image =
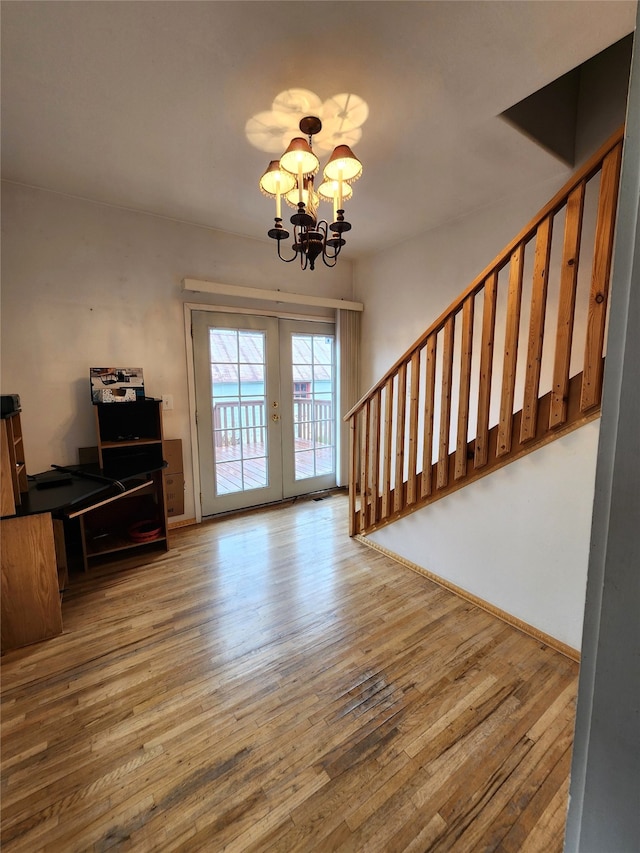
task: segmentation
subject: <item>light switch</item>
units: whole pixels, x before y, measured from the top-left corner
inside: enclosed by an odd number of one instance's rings
[[[169,394],[162,394],[162,407],[163,411],[168,411],[173,410],[173,395]]]

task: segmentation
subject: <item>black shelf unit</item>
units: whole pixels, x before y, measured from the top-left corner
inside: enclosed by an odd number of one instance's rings
[[[150,470],[132,486],[128,484],[127,491],[110,496],[100,503],[86,508],[78,507],[66,517],[76,525],[85,572],[95,562],[140,555],[155,549],[167,550],[169,546],[166,502],[163,473],[163,439],[161,401],[147,399],[129,403],[102,403],[94,404],[98,445],[98,464],[105,476],[119,479],[132,470]],[[153,532],[152,538],[138,538],[140,525],[146,524]]]

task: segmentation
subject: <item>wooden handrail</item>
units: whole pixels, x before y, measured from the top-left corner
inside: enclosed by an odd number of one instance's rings
[[[344,417],[345,423],[356,413],[373,393],[383,387],[387,380],[395,374],[402,363],[410,359],[413,353],[422,347],[429,336],[441,330],[448,317],[458,311],[464,299],[477,291],[491,274],[499,271],[508,263],[512,253],[518,245],[528,241],[535,233],[540,223],[549,216],[553,216],[564,204],[569,193],[579,184],[590,179],[599,170],[606,155],[622,141],[625,127],[621,126],[598,150],[567,182],[521,231],[446,309],[411,346],[361,398]]]
[[[350,423],[350,533],[365,533],[428,503],[597,416],[601,399],[607,304],[624,128],[620,128],[585,164],[406,351],[345,416]],[[579,269],[584,240],[584,210],[593,202],[587,186],[599,175],[589,296],[581,296]],[[576,359],[576,329],[584,333],[582,374],[570,376]],[[558,283],[555,316],[547,304],[551,278]],[[561,250],[553,254],[554,222],[560,221]],[[577,304],[586,309],[586,327],[576,323]],[[553,346],[552,363],[543,378],[542,362]],[[524,301],[525,266],[530,279],[529,303]],[[551,390],[541,395],[541,378],[551,380]],[[526,268],[525,259],[533,247],[532,262]],[[528,317],[528,329],[521,329],[521,317]],[[498,301],[500,289],[507,290],[502,303]],[[495,349],[497,337],[503,350]],[[482,314],[474,323],[476,310]]]

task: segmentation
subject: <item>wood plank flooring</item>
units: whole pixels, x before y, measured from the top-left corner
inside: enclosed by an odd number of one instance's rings
[[[53,851],[336,851],[486,851],[548,853],[562,850],[578,665],[347,536],[347,500],[336,495],[175,531],[171,550],[142,567],[97,570],[74,581],[63,605],[64,635],[5,655],[2,660],[2,853]]]

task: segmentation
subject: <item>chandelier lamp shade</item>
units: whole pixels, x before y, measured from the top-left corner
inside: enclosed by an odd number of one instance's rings
[[[299,258],[302,269],[313,269],[319,256],[327,267],[334,267],[345,241],[343,235],[351,229],[351,224],[344,219],[344,204],[353,194],[352,183],[362,175],[362,165],[348,145],[341,144],[335,148],[323,171],[323,179],[316,190],[313,182],[320,169],[320,163],[312,148],[312,137],[323,129],[320,119],[314,116],[305,116],[299,123],[300,131],[309,138],[294,137],[279,160],[272,160],[260,180],[260,188],[263,194],[275,198],[276,208],[274,226],[267,235],[276,241],[278,257],[287,264]],[[284,257],[281,251],[281,242],[290,238],[290,233],[282,224],[282,200],[296,211],[290,218],[293,229],[292,257]],[[320,200],[333,204],[333,221],[317,218]]]

